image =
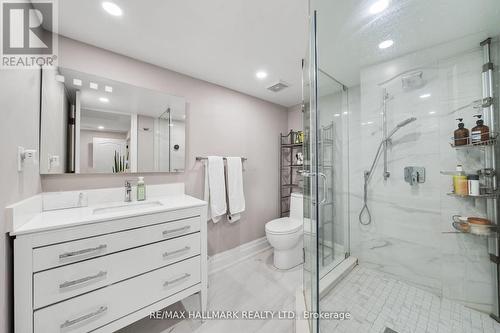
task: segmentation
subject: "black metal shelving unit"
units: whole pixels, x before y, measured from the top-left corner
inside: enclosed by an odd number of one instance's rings
[[[290,196],[292,192],[302,191],[302,176],[296,172],[303,168],[303,164],[297,164],[296,153],[303,152],[303,143],[299,141],[299,131],[290,130],[287,134],[280,134],[280,183],[279,191],[280,209],[280,217],[284,217],[289,216],[290,210]]]

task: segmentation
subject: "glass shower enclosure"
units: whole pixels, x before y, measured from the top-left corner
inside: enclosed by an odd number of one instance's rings
[[[350,1],[310,0],[310,28],[309,51],[304,67],[304,242],[305,254],[303,292],[307,311],[337,313],[338,319],[309,319],[309,332],[500,332],[499,309],[499,257],[500,231],[497,214],[500,195],[496,172],[500,154],[497,143],[500,45],[500,2],[492,0],[469,1],[465,0],[362,0]],[[455,135],[459,121],[468,129],[468,136],[457,142]],[[473,192],[471,182],[479,179],[479,191]],[[350,313],[349,320],[340,314]]]

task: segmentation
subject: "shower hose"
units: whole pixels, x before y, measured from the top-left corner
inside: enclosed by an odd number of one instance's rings
[[[364,225],[368,225],[370,224],[372,219],[370,211],[367,204],[367,193],[368,181],[370,176],[370,172],[365,172],[364,179],[364,187],[363,202],[363,206],[360,212],[358,217],[360,224]],[[362,217],[366,215],[367,219],[364,220]]]

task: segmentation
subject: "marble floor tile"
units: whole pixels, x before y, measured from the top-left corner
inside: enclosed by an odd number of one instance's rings
[[[399,333],[413,332],[432,333],[500,333],[500,324],[490,318],[488,314],[474,310],[454,301],[439,297],[425,290],[395,279],[390,275],[359,265],[350,273],[328,294],[320,301],[320,311],[349,311],[352,316],[352,320],[340,321],[321,321],[320,328],[322,332],[341,332],[354,333],[363,332],[383,333],[387,327]]]
[[[209,275],[208,302],[208,311],[260,311],[264,310],[275,311],[293,311],[295,307],[295,292],[302,282],[302,265],[287,271],[277,270],[272,264],[272,250],[268,250],[241,262],[231,267],[213,274]],[[294,332],[294,320],[275,319],[257,320],[208,320],[203,323],[198,320],[184,320],[180,321],[166,320],[154,320],[145,318],[117,332],[119,333],[223,333],[227,332],[248,333],[258,332],[267,333],[289,333]],[[171,306],[166,310],[176,310],[199,311],[199,297],[194,295]]]

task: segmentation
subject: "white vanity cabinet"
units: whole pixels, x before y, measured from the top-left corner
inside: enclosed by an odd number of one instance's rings
[[[178,209],[171,207],[167,210],[147,211],[143,214],[136,212],[123,217],[118,214],[110,214],[109,219],[100,215],[95,222],[90,216],[85,223],[53,223],[50,228],[44,227],[51,215],[46,213],[37,229],[35,220],[33,226],[21,228],[10,233],[14,236],[14,279],[15,333],[98,332],[113,332],[197,292],[200,296],[200,311],[205,311],[207,302],[207,258],[206,203],[191,197],[191,204]]]

